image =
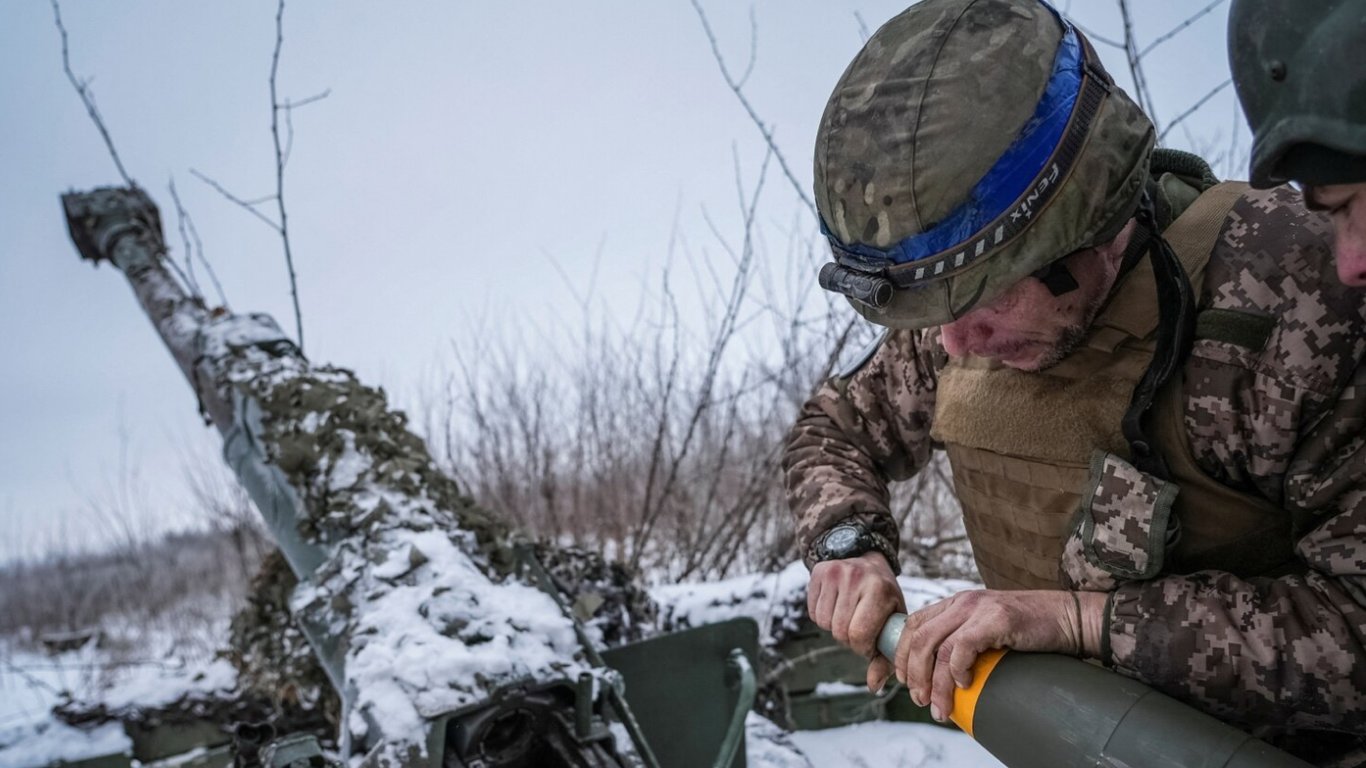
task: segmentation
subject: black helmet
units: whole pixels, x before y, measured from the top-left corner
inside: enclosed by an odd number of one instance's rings
[[[1293,180],[1313,185],[1366,182],[1366,0],[1232,0],[1229,24],[1230,61],[1237,92],[1254,133],[1250,175],[1254,186],[1267,187]]]

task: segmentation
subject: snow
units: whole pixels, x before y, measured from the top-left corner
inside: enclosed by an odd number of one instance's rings
[[[760,626],[760,636],[766,644],[772,644],[797,628],[797,622],[805,616],[805,592],[810,575],[804,564],[798,560],[777,573],[743,575],[715,582],[660,585],[651,589],[651,595],[661,606],[663,624],[669,629],[681,629],[743,617],[752,618]],[[910,611],[914,611],[962,591],[979,588],[979,584],[963,580],[939,580],[901,575],[898,579]]]
[[[746,754],[747,768],[815,768],[812,762],[796,747],[791,738],[791,734],[767,719],[751,711],[746,718]]]
[[[666,624],[677,629],[700,626],[740,617],[752,618],[759,626],[761,638],[768,642],[783,632],[795,630],[802,611],[792,607],[804,605],[804,592],[809,576],[802,562],[796,562],[774,574],[755,574],[739,576],[717,582],[662,585],[651,589],[651,596],[660,604]]]
[[[961,731],[928,724],[912,723],[872,722],[816,731],[786,732],[759,715],[751,713],[746,722],[746,754],[748,768],[830,768],[841,766],[856,768],[1005,768],[998,760]]]
[[[348,682],[367,692],[348,720],[351,736],[362,740],[376,724],[385,735],[422,732],[425,719],[478,701],[482,688],[504,680],[555,674],[571,678],[580,667],[577,638],[552,599],[535,588],[517,582],[491,583],[464,549],[466,542],[438,528],[379,530],[365,548],[338,559],[350,569],[295,595],[303,603],[326,598],[337,583],[351,583],[348,594],[361,597],[346,666]],[[131,750],[131,744],[118,723],[85,730],[64,725],[49,713],[65,691],[85,703],[101,702],[111,709],[164,705],[191,693],[213,694],[232,690],[237,680],[232,666],[200,648],[190,649],[167,628],[144,628],[131,659],[125,641],[119,650],[90,646],[53,657],[0,644],[0,768],[25,768]],[[788,733],[752,712],[746,722],[748,762],[754,768],[815,768],[823,766],[957,768],[1000,765],[961,732],[922,724],[872,723],[813,732]],[[773,629],[800,618],[808,572],[799,562],[777,573],[742,576],[715,583],[658,586],[651,591],[675,627],[748,616]],[[912,609],[975,585],[904,577],[901,581]],[[822,696],[862,691],[857,685],[825,683],[817,691]],[[374,488],[373,503],[405,504],[386,489]],[[355,589],[363,569],[367,590]],[[226,637],[226,621],[212,632]],[[136,630],[131,620],[118,633]],[[453,688],[451,681],[470,681]]]
[[[575,680],[581,671],[596,674],[586,663],[572,622],[548,594],[514,579],[494,578],[473,532],[463,528],[459,500],[414,482],[413,463],[439,475],[401,417],[389,412],[382,392],[363,387],[344,369],[315,368],[288,356],[271,361],[250,344],[272,341],[269,327],[245,322],[211,328],[213,350],[232,353],[213,361],[215,382],[232,382],[239,392],[235,402],[275,403],[269,420],[243,422],[264,454],[248,457],[259,462],[281,454],[281,440],[295,442],[303,432],[317,449],[316,468],[283,476],[293,492],[259,502],[302,520],[303,543],[320,561],[304,575],[290,601],[291,611],[314,640],[339,650],[326,661],[346,695],[348,731],[342,743],[381,749],[368,757],[380,763],[410,749],[426,752],[426,720],[483,702],[499,688],[528,681]],[[307,408],[287,405],[295,395],[312,398]]]
[[[538,589],[515,582],[496,584],[488,581],[444,531],[407,532],[389,549],[401,553],[417,550],[427,561],[425,574],[412,585],[397,584],[380,600],[369,606],[356,630],[361,638],[347,658],[347,678],[366,694],[373,712],[384,712],[385,733],[423,727],[411,717],[433,717],[477,702],[481,693],[480,680],[510,680],[524,677],[575,676],[579,670],[568,663],[578,652],[578,642],[571,626],[552,599]],[[409,556],[400,555],[372,569],[370,576],[381,579],[399,569],[385,567],[395,560],[407,561]]]
[[[327,476],[329,490],[340,491],[352,489],[370,467],[370,461],[356,449],[354,433],[340,429],[339,434],[343,439],[346,447],[342,453],[329,464],[325,457],[321,467]],[[317,417],[317,413],[309,413],[308,417]]]
[[[68,698],[81,703],[102,704],[113,712],[126,708],[163,706],[188,696],[206,696],[236,689],[236,670],[226,661],[214,658],[213,650],[228,634],[228,602],[208,603],[197,597],[193,608],[223,614],[190,631],[177,618],[181,606],[168,606],[164,617],[152,620],[124,617],[108,618],[101,627],[105,645],[92,642],[81,648],[53,655],[20,647],[12,639],[0,638],[0,768],[34,768],[59,761],[70,762],[110,754],[130,752],[133,745],[117,721],[87,728],[70,727],[52,715],[52,708]]]
[[[33,768],[59,762],[72,762],[110,754],[131,754],[132,743],[120,723],[107,723],[91,729],[78,729],[52,719],[25,727],[0,731],[0,768]]]
[[[839,682],[823,682],[817,684],[813,694],[819,697],[834,697],[852,694],[865,694],[869,692],[866,687],[854,684]]]
[[[794,732],[790,736],[791,740],[806,756],[812,766],[851,766],[875,768],[1004,768],[1003,764],[963,732],[934,725],[914,723],[869,722],[826,730]],[[766,763],[750,763],[755,768],[769,768]],[[786,764],[776,763],[773,768],[786,768]]]
[[[293,343],[271,316],[260,313],[229,314],[211,318],[198,328],[199,352],[203,357],[214,359],[223,358],[238,350],[284,342]]]
[[[109,709],[140,708],[154,708],[169,705],[183,696],[201,695],[206,698],[216,693],[221,694],[233,691],[236,686],[237,673],[231,663],[223,659],[216,659],[206,664],[198,665],[144,665],[132,668],[122,679],[102,692],[99,696]]]

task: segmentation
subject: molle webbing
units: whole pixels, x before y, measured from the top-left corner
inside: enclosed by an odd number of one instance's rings
[[[1059,364],[1042,373],[1024,373],[982,359],[952,359],[940,374],[933,437],[945,445],[979,569],[986,586],[994,588],[1059,588],[1059,559],[1086,486],[1092,451],[1103,450],[1128,458],[1128,447],[1119,426],[1132,392],[1151,360],[1158,319],[1151,264],[1146,259],[1133,268],[1096,321],[1083,346]],[[1172,458],[1173,479],[1182,487],[1174,508],[1179,519],[1192,517],[1187,510],[1198,510],[1201,518],[1188,521],[1172,567],[1180,567],[1183,554],[1213,553],[1222,547],[1230,558],[1245,537],[1271,532],[1270,505],[1217,484],[1196,467],[1182,423],[1184,398],[1179,374],[1163,389],[1152,417],[1159,449]],[[1198,290],[1208,258],[1230,209],[1246,186],[1223,183],[1202,195],[1163,233]],[[1274,553],[1283,549],[1278,536],[1266,549]],[[1277,558],[1273,554],[1262,558],[1258,568]]]

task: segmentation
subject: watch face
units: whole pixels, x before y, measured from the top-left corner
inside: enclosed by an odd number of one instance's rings
[[[851,552],[854,548],[859,538],[859,532],[851,526],[838,526],[832,529],[826,537],[823,548],[828,556],[841,557]]]

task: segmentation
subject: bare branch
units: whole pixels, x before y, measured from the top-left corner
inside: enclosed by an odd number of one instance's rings
[[[1086,37],[1090,41],[1116,48],[1120,50],[1124,50],[1124,44],[1107,37],[1100,35],[1089,28],[1083,25],[1076,19],[1072,17],[1068,11],[1064,11],[1064,15],[1072,25],[1082,32]]]
[[[89,88],[89,80],[77,78],[72,69],[70,62],[67,31],[62,20],[58,0],[51,0],[55,23],[61,38],[61,49],[64,72],[85,106],[90,117],[98,130],[117,169],[125,184],[131,187],[137,186],[126,171],[111,137],[95,103],[93,91]]]
[[[799,198],[814,217],[818,217],[816,206],[791,170],[784,156],[775,141],[772,129],[760,118],[743,92],[741,85],[731,74],[720,51],[718,42],[705,13],[698,0],[690,0],[698,16],[716,61],[725,81],[760,132],[781,169]]]
[[[589,303],[591,299],[591,291],[586,295],[580,292],[573,279],[561,263],[559,259],[542,247],[540,251],[543,257],[552,267],[560,278],[563,284],[581,310],[585,312],[589,309]],[[599,260],[601,255],[601,249],[599,249]]]
[[[286,100],[282,107],[286,109],[291,109],[300,108],[322,100],[330,96],[331,89],[329,88],[316,94],[297,101]]]
[[[277,97],[277,77],[279,60],[283,42],[283,17],[286,0],[279,0],[277,7],[276,24],[276,40],[272,61],[269,81],[271,102],[271,129],[276,160],[276,199],[278,206],[279,222],[278,229],[283,245],[296,323],[297,342],[301,354],[305,350],[303,329],[296,274],[288,232],[288,223],[284,192],[284,173],[286,158],[281,145],[279,126],[279,113],[284,108]],[[292,144],[292,126],[290,134]]]
[[[168,188],[176,207],[177,213],[177,226],[182,242],[184,254],[186,282],[193,296],[202,300],[203,296],[202,291],[194,274],[193,259],[193,251],[186,226],[186,213],[179,199],[173,177],[168,183]]]
[[[203,174],[192,167],[190,173],[217,191],[227,199],[250,213],[278,233],[282,233],[281,227],[274,221],[254,208],[253,204],[234,195],[215,180]]]
[[[1161,133],[1158,117],[1140,60],[1128,0],[1117,0],[1124,26],[1124,41],[1123,46],[1135,91],[1135,97],[1154,125]]]
[[[319,101],[329,97],[331,88],[297,102],[287,100],[282,106],[286,116],[287,138],[282,164],[286,165],[292,152],[294,133],[292,122],[292,114],[293,110]]]
[[[230,306],[222,287],[211,265],[205,256],[201,240],[189,212],[183,207],[173,180],[170,181],[169,190],[177,212],[178,226],[186,252],[186,264],[191,276],[193,276],[192,261],[192,255],[197,254],[200,262],[204,268],[220,298],[220,306],[226,309]],[[197,280],[194,288],[198,291]],[[191,247],[191,239],[194,247]]]
[[[853,15],[858,25],[860,37],[861,41],[866,43],[871,35],[868,25],[862,16],[859,11],[854,11]]]
[[[1232,84],[1231,78],[1226,80],[1211,90],[1189,108],[1177,116],[1159,135],[1158,139],[1159,143],[1164,139],[1171,129],[1175,127],[1194,114],[1216,95]]]
[[[1153,50],[1174,37],[1189,27],[1196,21],[1208,14],[1224,2],[1224,0],[1215,0],[1167,32],[1151,42],[1138,53],[1140,60]]]
[[[749,55],[745,70],[738,81],[738,87],[742,88],[752,74],[757,61],[757,20],[753,4],[751,4],[749,10],[750,38]]]
[[[765,181],[770,160],[775,154],[771,151],[766,154],[748,206],[743,208],[745,233],[742,259],[737,269],[721,322],[712,341],[697,397],[677,453],[673,458],[656,504],[652,509],[647,506],[645,516],[634,536],[631,565],[637,567],[644,549],[667,502],[673,494],[684,462],[692,446],[703,416],[715,403],[713,393],[720,371],[723,354],[734,337],[738,317],[742,307],[752,263],[754,218]]]

